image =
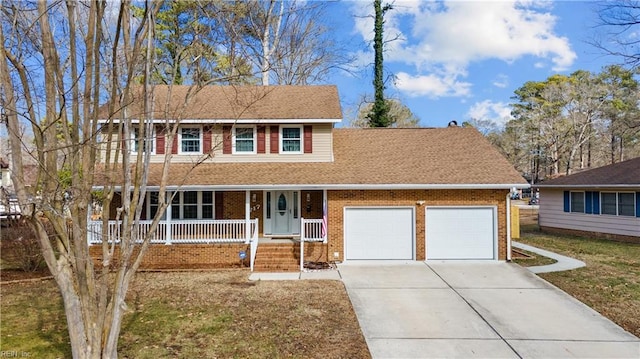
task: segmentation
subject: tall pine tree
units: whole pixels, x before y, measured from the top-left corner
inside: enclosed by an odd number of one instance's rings
[[[389,113],[389,106],[384,97],[384,90],[385,88],[383,76],[383,38],[384,14],[393,7],[388,4],[382,6],[381,0],[374,0],[375,15],[374,34],[374,50],[375,54],[374,67],[374,78],[373,82],[375,94],[374,104],[371,111],[368,116],[370,127],[389,127],[392,123]]]

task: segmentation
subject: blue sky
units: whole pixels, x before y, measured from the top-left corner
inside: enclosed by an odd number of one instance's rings
[[[575,1],[550,2],[546,1],[451,1],[437,2],[397,0],[386,16],[385,37],[399,38],[386,44],[385,59],[385,74],[394,76],[396,80],[388,82],[385,94],[389,97],[398,98],[410,108],[424,127],[440,127],[455,119],[460,123],[472,118],[487,119],[502,125],[509,118],[511,98],[515,90],[528,81],[541,81],[556,73],[569,74],[579,69],[599,72],[603,66],[617,62],[621,60],[605,56],[589,43],[595,30],[596,19],[595,2]],[[349,75],[339,73],[328,81],[338,86],[346,119],[365,94],[372,98],[373,54],[371,44],[373,36],[373,18],[366,16],[373,13],[372,1],[344,1],[331,5],[331,21],[338,40],[348,42],[357,59],[353,66],[359,71]]]

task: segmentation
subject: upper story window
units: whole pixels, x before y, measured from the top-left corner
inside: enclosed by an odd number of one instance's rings
[[[131,135],[133,144],[132,145],[132,152],[136,153],[139,152],[140,143],[139,141],[141,138],[141,131],[140,127],[133,127]],[[155,131],[152,130],[151,133],[145,133],[144,146],[146,150],[150,151],[151,154],[155,154]]]
[[[570,211],[573,212],[580,213],[584,213],[585,211],[585,193],[583,192],[571,192],[570,195]]]
[[[240,154],[246,153],[247,154],[256,154],[256,131],[254,126],[235,126],[233,130],[233,153]]]
[[[202,132],[200,127],[181,127],[179,133],[179,153],[184,154],[195,154],[202,153]]]
[[[281,126],[281,136],[280,147],[281,153],[302,153],[302,127],[300,126],[291,127]]]

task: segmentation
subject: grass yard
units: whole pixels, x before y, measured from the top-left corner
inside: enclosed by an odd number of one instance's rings
[[[144,272],[138,274],[128,296],[129,311],[125,317],[119,344],[121,358],[166,358],[183,357],[206,358],[273,358],[282,357],[305,358],[369,358],[370,355],[343,284],[338,281],[267,281],[251,282],[247,280],[249,272],[245,270],[221,270],[202,272]],[[1,295],[0,352],[11,351],[24,352],[35,358],[70,358],[65,318],[60,296],[52,279],[32,282],[1,285]]]
[[[540,274],[541,277],[550,282],[615,322],[631,333],[640,337],[640,245],[588,238],[547,234],[538,231],[536,225],[524,225],[521,237],[518,241],[584,261],[588,266],[570,271]]]

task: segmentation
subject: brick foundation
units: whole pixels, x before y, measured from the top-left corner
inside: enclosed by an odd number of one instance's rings
[[[540,228],[542,232],[564,235],[568,235],[575,236],[596,238],[600,239],[604,239],[621,242],[640,244],[640,237],[634,236],[628,236],[615,234],[595,232],[586,231],[569,229],[552,227],[541,226]]]
[[[249,267],[250,248],[248,244],[239,243],[237,244],[175,244],[171,245],[157,244],[150,245],[144,257],[140,269],[197,269],[220,268]],[[99,266],[98,262],[102,257],[102,250],[100,245],[90,246],[90,254]],[[246,259],[242,262],[239,257],[239,251],[245,251],[246,255]],[[116,250],[116,261],[119,253]]]

